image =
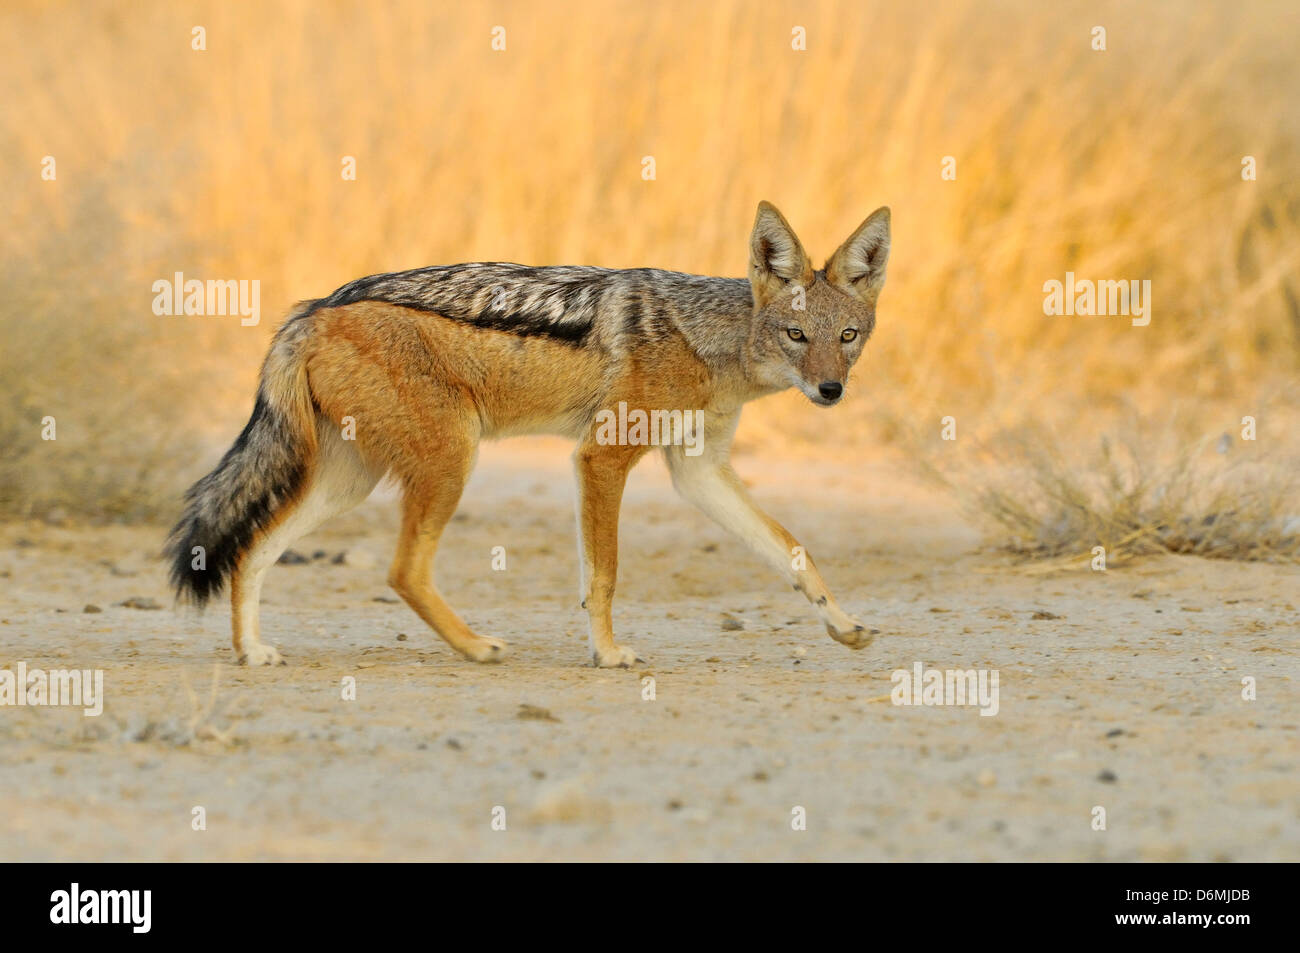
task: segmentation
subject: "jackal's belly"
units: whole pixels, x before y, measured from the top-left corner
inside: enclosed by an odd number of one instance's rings
[[[569,395],[557,401],[555,394],[532,394],[522,387],[517,393],[521,402],[484,400],[479,405],[483,439],[495,439],[527,435],[550,435],[579,440],[589,431],[593,415],[594,398],[587,398],[582,395]]]
[[[597,405],[609,362],[600,352],[542,339],[520,339],[497,334],[492,339],[475,341],[476,351],[466,359],[481,361],[484,372],[476,377],[469,390],[482,422],[483,437],[489,439],[528,434],[547,434],[579,439],[588,429]]]

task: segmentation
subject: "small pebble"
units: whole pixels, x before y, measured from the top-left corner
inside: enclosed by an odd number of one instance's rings
[[[521,703],[517,712],[516,717],[524,720],[535,720],[555,722],[561,721],[548,710],[549,709],[525,703]]]

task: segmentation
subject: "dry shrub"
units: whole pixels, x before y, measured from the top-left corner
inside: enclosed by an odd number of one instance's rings
[[[993,543],[1020,556],[1074,561],[1091,558],[1093,547],[1104,546],[1108,564],[1155,553],[1177,553],[1224,559],[1281,562],[1300,562],[1300,472],[1295,463],[1269,457],[1254,445],[1228,433],[1165,453],[1160,441],[1137,436],[1119,441],[1103,438],[1092,454],[1073,452],[1041,432],[1033,438],[1004,438],[988,463],[949,481],[959,492],[972,512],[989,527]]]

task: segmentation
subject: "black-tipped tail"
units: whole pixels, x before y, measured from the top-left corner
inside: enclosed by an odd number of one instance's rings
[[[186,491],[184,513],[170,535],[165,552],[171,565],[170,578],[179,600],[203,607],[210,598],[221,593],[243,554],[260,534],[273,524],[279,511],[298,497],[305,482],[310,445],[299,421],[273,407],[263,388],[259,392],[250,420],[215,469]]]

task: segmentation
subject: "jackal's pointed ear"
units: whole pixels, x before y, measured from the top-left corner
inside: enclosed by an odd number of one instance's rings
[[[759,203],[750,241],[750,260],[749,275],[756,306],[761,308],[786,289],[794,280],[808,286],[813,280],[813,270],[810,261],[797,237],[782,214],[770,203],[764,201]]]
[[[871,214],[828,260],[826,267],[826,277],[829,282],[868,303],[874,305],[884,281],[890,244],[890,211],[888,207],[881,207]]]

